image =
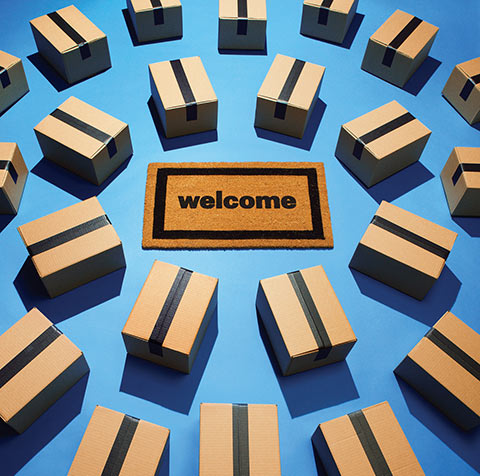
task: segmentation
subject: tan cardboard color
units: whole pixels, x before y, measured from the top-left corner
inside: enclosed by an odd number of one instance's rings
[[[200,449],[199,476],[234,476],[233,449],[233,441],[232,404],[223,404],[201,403],[200,408]],[[277,405],[248,404],[248,434],[249,472],[250,476],[281,476]]]
[[[69,476],[101,476],[125,414],[100,406],[96,406],[68,473]],[[124,460],[121,465],[119,476],[155,476],[168,449],[170,430],[166,428],[143,420],[139,420]]]
[[[4,112],[28,92],[29,88],[21,59],[0,50],[0,70],[5,69],[9,79],[9,83],[5,88],[1,82],[0,84],[0,113]]]
[[[446,260],[440,256],[377,225],[371,223],[358,244],[349,266],[420,300],[423,299],[440,275],[444,267]],[[376,216],[384,219],[450,252],[458,234],[387,202],[383,200],[376,212]]]
[[[0,418],[19,433],[23,432],[27,428],[49,407],[80,379],[84,375],[88,372],[88,367],[82,352],[62,333],[43,350],[18,371],[13,377],[0,387]],[[53,325],[38,309],[34,308],[4,333],[0,335],[0,371],[46,330]]]
[[[10,163],[8,167],[13,166],[14,172],[9,171],[9,167],[0,169],[0,214],[17,214],[28,173],[28,171],[17,143],[8,143],[0,142],[0,162],[5,161]]]
[[[112,225],[108,225],[89,232],[39,253],[31,257],[33,263],[50,297],[54,297],[121,268],[125,267],[125,261],[122,244]],[[96,197],[92,197],[86,200],[43,217],[18,227],[18,231],[26,247],[31,246],[65,231],[84,224],[93,219],[106,215]]]
[[[169,327],[162,346],[163,356],[152,353],[149,348],[149,340],[163,306],[171,289],[180,267],[155,260],[152,267],[126,323],[122,331],[122,335],[128,352],[141,358],[188,373],[190,372],[207,328],[217,305],[217,291],[218,279],[195,272],[191,275],[190,279]]]
[[[366,144],[359,160],[354,154],[356,141],[364,135],[409,112],[395,100],[390,102],[368,113],[342,125],[338,141],[335,155],[342,162],[368,187],[372,186],[417,161],[421,155],[431,134],[430,130],[417,119],[413,120],[402,125]]]
[[[100,110],[72,96],[56,108],[112,137],[115,142],[116,152],[111,158],[106,143],[73,126],[51,115],[46,116],[34,129],[39,144],[45,157],[50,160],[80,176],[96,185],[100,185],[126,160],[131,156],[133,152],[129,128],[127,124]]]

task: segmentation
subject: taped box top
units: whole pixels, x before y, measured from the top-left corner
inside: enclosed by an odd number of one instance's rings
[[[0,70],[1,72],[2,68],[7,70],[8,69],[15,64],[21,61],[20,58],[18,58],[10,54],[0,50]]]
[[[134,10],[137,13],[145,11],[150,11],[156,8],[160,8],[164,9],[181,6],[181,0],[156,0],[158,1],[152,0],[130,0]],[[156,6],[157,2],[159,5],[158,7]]]
[[[267,20],[266,0],[219,0],[219,17],[223,19],[232,19],[245,18],[253,20]],[[243,12],[240,7],[243,6]]]
[[[314,7],[325,8],[331,11],[334,11],[342,13],[347,14],[349,13],[355,1],[356,0],[304,0],[304,4],[314,6]]]

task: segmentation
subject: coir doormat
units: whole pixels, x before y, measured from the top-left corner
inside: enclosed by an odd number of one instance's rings
[[[268,162],[236,163],[151,163],[148,168],[145,203],[143,234],[143,247],[149,249],[221,249],[282,248],[332,248],[333,242],[324,168],[323,163],[286,162],[282,163]]]

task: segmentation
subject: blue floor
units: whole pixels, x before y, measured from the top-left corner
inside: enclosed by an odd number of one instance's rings
[[[77,0],[76,5],[108,35],[113,68],[100,75],[68,88],[38,56],[28,20],[70,4],[60,0],[15,1],[0,0],[0,48],[22,58],[31,91],[0,118],[0,140],[18,143],[30,171],[18,217],[0,217],[0,300],[2,304],[0,332],[4,331],[35,305],[84,351],[92,371],[21,436],[0,435],[0,475],[66,475],[95,405],[99,404],[169,427],[171,432],[170,476],[188,476],[198,474],[199,402],[278,403],[282,469],[286,476],[315,476],[317,472],[310,437],[318,423],[388,399],[427,476],[473,475],[480,473],[480,429],[465,434],[409,387],[394,377],[393,369],[441,315],[449,309],[476,330],[480,332],[478,278],[480,259],[480,219],[451,219],[438,175],[454,146],[480,146],[480,131],[468,125],[440,94],[455,64],[479,56],[478,30],[480,9],[479,0],[466,0],[456,4],[423,0],[361,0],[350,35],[341,47],[300,36],[301,1],[268,1],[268,42],[264,54],[226,54],[217,50],[217,1],[184,0],[184,37],[180,40],[139,46],[128,30],[123,0]],[[143,251],[140,244],[147,163],[154,161],[321,161],[325,162],[335,245],[333,250],[301,251]],[[345,362],[283,379],[255,317],[255,301],[258,279],[322,263],[359,340]],[[218,320],[211,325],[192,374],[188,377],[126,355],[120,333],[154,259],[170,262],[220,278]],[[15,227],[96,194],[123,241],[128,267],[53,300],[46,298]],[[353,251],[382,198],[458,232],[458,238],[439,281],[421,303],[348,268]],[[32,128],[71,94],[129,123],[135,152],[129,163],[100,189],[44,161]],[[341,124],[395,99],[433,131],[420,162],[367,190],[333,157]],[[219,100],[219,131],[174,140],[159,136],[149,103],[148,63],[200,54]],[[327,66],[320,98],[303,141],[253,128],[256,94],[276,52]],[[403,9],[441,28],[429,57],[403,91],[359,69],[368,38],[399,5]]]

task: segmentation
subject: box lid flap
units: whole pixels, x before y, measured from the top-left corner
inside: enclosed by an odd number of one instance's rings
[[[463,71],[465,75],[469,77],[473,77],[480,74],[480,57],[478,57],[459,64],[456,67]],[[480,87],[480,83],[477,83],[476,87]],[[1,62],[0,60],[0,64],[2,64]]]
[[[8,69],[15,64],[21,61],[20,58],[18,58],[6,52],[0,50],[0,71],[2,68],[7,69]]]
[[[328,8],[330,11],[334,11],[342,13],[347,14],[349,13],[355,1],[356,0],[304,0],[304,5],[310,5],[316,7],[321,7]]]
[[[130,0],[135,12],[147,11],[155,9],[157,3],[160,3],[163,9],[181,6],[181,0],[161,0],[157,2],[153,0]]]
[[[246,11],[246,18],[258,20],[267,20],[266,0],[219,0],[219,17],[221,18],[232,19],[245,18],[239,11],[239,4],[243,1],[243,6]]]

